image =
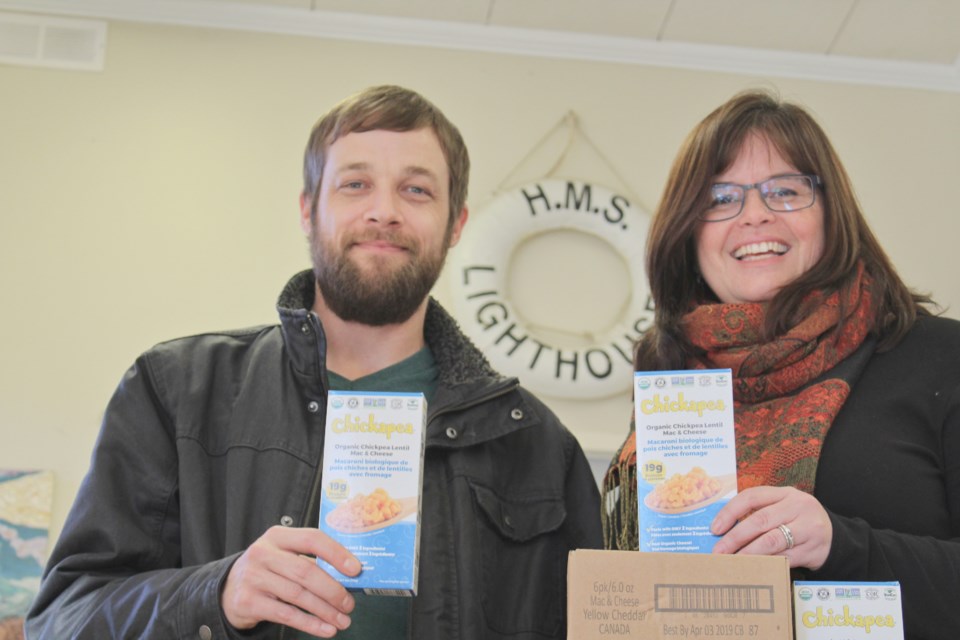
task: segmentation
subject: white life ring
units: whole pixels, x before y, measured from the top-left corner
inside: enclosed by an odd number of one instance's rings
[[[644,267],[644,249],[651,216],[633,207],[626,198],[600,186],[581,181],[549,179],[525,185],[501,194],[471,216],[467,231],[449,256],[454,278],[454,313],[466,334],[476,343],[497,370],[516,377],[533,392],[560,398],[595,399],[630,391],[633,378],[632,351],[634,342],[652,322],[653,315]],[[626,263],[633,284],[629,302],[609,330],[585,347],[552,343],[524,324],[507,295],[508,266],[515,250],[527,239],[546,232],[562,229],[580,231],[597,237],[609,244]]]

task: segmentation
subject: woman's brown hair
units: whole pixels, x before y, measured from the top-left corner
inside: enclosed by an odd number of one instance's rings
[[[836,291],[855,279],[858,262],[862,262],[873,281],[872,292],[878,306],[872,332],[879,337],[879,349],[889,349],[899,341],[911,327],[918,313],[930,313],[920,305],[931,302],[929,297],[912,292],[900,278],[866,222],[845,169],[822,128],[806,110],[766,92],[753,90],[739,93],[708,115],[687,137],[674,162],[648,236],[646,267],[655,308],[655,321],[636,347],[635,366],[637,370],[685,368],[696,352],[682,330],[682,317],[700,302],[716,302],[716,297],[699,275],[695,236],[701,221],[697,214],[707,207],[713,178],[731,166],[748,137],[760,135],[801,173],[818,175],[821,181],[819,197],[824,211],[824,248],[822,256],[808,271],[778,291],[768,305],[765,330],[768,339],[785,332],[804,316],[803,300],[813,290]]]

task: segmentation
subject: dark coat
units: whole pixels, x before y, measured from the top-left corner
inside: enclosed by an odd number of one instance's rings
[[[305,271],[288,282],[278,302],[281,324],[184,338],[160,344],[142,355],[125,375],[107,409],[90,468],[52,555],[26,625],[28,638],[158,638],[238,637],[222,617],[219,595],[230,567],[242,551],[271,526],[316,526],[326,401],[325,336],[313,307],[313,278]],[[569,549],[602,547],[598,491],[580,445],[551,412],[513,379],[499,376],[438,304],[430,300],[424,334],[439,369],[438,387],[429,406],[424,473],[419,592],[413,603],[412,637],[419,639],[564,638],[566,562]],[[263,624],[247,637],[281,638],[281,627]]]
[[[922,314],[901,342],[888,351],[872,354],[825,437],[817,468],[814,494],[829,515],[833,532],[830,553],[818,571],[794,570],[794,578],[824,581],[900,581],[905,640],[955,640],[960,628],[960,405],[960,321]],[[619,542],[623,524],[619,503],[611,511],[611,541]],[[637,548],[636,526],[627,547]],[[629,474],[628,482],[636,483],[635,468]]]

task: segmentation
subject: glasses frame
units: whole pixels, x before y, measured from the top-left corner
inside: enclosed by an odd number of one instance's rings
[[[761,200],[767,209],[776,213],[791,213],[812,207],[817,202],[817,190],[823,183],[819,176],[814,174],[796,173],[794,174],[785,174],[774,176],[753,184],[743,184],[728,182],[715,183],[711,185],[711,191],[714,186],[723,185],[740,187],[743,191],[743,197],[740,201],[740,205],[736,213],[723,218],[704,218],[705,209],[696,216],[703,222],[723,222],[736,218],[742,213],[749,190],[756,189]],[[793,209],[775,209],[769,205],[760,187],[768,182],[782,178],[795,178],[802,177],[811,180],[813,197],[809,205]]]

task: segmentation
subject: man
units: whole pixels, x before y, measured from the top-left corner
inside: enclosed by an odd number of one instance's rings
[[[306,637],[451,639],[563,637],[565,626],[565,566],[569,549],[602,545],[598,492],[579,444],[544,405],[510,379],[499,376],[428,293],[467,220],[466,196],[469,162],[460,134],[438,109],[414,92],[397,87],[375,87],[345,100],[318,121],[305,152],[301,223],[309,237],[314,269],[294,276],[279,297],[280,325],[196,336],[164,343],[143,354],[127,373],[109,405],[89,472],[52,555],[27,624],[28,638],[281,638]],[[314,562],[319,557],[349,576],[360,572],[359,560],[317,528],[326,395],[330,389],[424,392],[429,404],[424,470],[418,595],[411,599],[350,594]]]

